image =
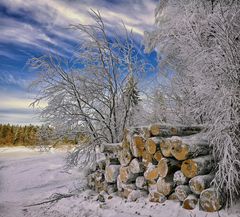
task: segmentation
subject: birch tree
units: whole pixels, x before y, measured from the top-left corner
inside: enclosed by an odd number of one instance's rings
[[[216,163],[216,174],[214,182],[216,186],[222,190],[227,197],[227,204],[229,205],[239,197],[240,181],[240,176],[239,172],[240,166],[240,79],[240,37],[239,33],[240,27],[240,2],[235,0],[161,0],[156,10],[155,18],[156,22],[156,29],[150,33],[146,33],[145,42],[149,50],[156,48],[161,59],[160,64],[163,73],[171,72],[166,77],[171,78],[170,89],[166,94],[177,99],[174,104],[175,112],[185,124],[193,122],[203,124],[206,126]]]
[[[120,35],[117,30],[110,34],[99,12],[93,11],[90,14],[95,23],[91,25],[80,24],[71,26],[74,30],[78,31],[82,39],[78,49],[74,52],[76,57],[69,60],[63,59],[56,56],[44,56],[30,60],[31,67],[38,71],[38,79],[31,84],[38,90],[38,95],[33,103],[34,106],[41,101],[47,101],[47,106],[41,111],[41,117],[54,128],[61,130],[61,134],[68,132],[83,133],[88,139],[85,144],[81,144],[74,154],[71,162],[76,163],[81,155],[88,156],[85,161],[89,161],[90,154],[96,145],[105,142],[113,143],[122,141],[123,129],[132,123],[132,114],[140,99],[139,95],[138,84],[139,75],[142,75],[149,67],[144,58],[141,58],[141,50],[133,40],[133,33],[128,31],[123,24]]]

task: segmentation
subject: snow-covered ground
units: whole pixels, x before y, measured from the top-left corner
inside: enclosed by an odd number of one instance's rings
[[[45,205],[30,207],[25,207],[27,205],[40,202],[54,193],[68,193],[69,190],[73,190],[83,183],[82,173],[76,169],[68,172],[64,172],[64,160],[65,154],[60,152],[46,153],[40,153],[33,150],[29,150],[21,148],[17,148],[10,149],[0,149],[0,217],[41,217],[45,216],[58,217],[101,217],[133,217],[137,216],[156,217],[233,217],[240,217],[240,205],[236,205],[232,211],[222,211],[219,213],[206,213],[201,211],[195,210],[191,212],[186,210],[182,209],[178,203],[167,201],[163,204],[149,203],[145,197],[136,202],[129,202],[114,195],[108,199],[103,203],[98,202],[96,193],[90,190],[85,190],[77,196],[63,199],[51,206]]]

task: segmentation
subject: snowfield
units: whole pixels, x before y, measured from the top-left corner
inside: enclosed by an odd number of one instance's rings
[[[232,210],[226,211],[222,211],[218,213],[206,213],[198,210],[190,211],[185,210],[180,207],[179,203],[168,201],[162,204],[152,203],[148,202],[147,198],[142,198],[136,202],[129,202],[114,195],[106,199],[105,203],[100,203],[97,199],[97,193],[87,189],[73,197],[63,199],[53,205],[26,206],[31,204],[41,202],[54,193],[67,193],[81,186],[85,183],[83,175],[84,173],[76,169],[66,172],[64,169],[64,160],[66,154],[62,152],[42,153],[23,148],[0,148],[0,217],[41,217],[45,216],[58,217],[133,217],[137,216],[152,217],[217,217],[240,217],[240,204],[236,205]]]

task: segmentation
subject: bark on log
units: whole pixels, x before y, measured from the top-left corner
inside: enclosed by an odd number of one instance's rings
[[[150,130],[148,126],[142,126],[140,130],[140,135],[141,135],[146,139],[148,139],[151,135],[151,134]]]
[[[159,162],[157,166],[159,171],[159,176],[161,177],[165,177],[170,174],[173,173],[181,168],[181,163],[178,161],[174,159],[168,158],[162,158]]]
[[[154,181],[155,180],[159,177],[159,172],[157,166],[153,165],[154,164],[149,163],[147,168],[145,172],[144,171],[144,176],[146,180]]]
[[[178,198],[180,201],[184,201],[191,192],[190,187],[187,185],[178,185],[175,189],[176,194]]]
[[[215,175],[211,175],[209,174],[207,175],[202,175],[194,177],[189,181],[189,185],[192,192],[198,195],[200,195],[202,191],[210,187],[211,181],[213,180],[214,176]]]
[[[145,180],[144,176],[140,176],[136,178],[136,187],[139,189],[143,190],[147,190],[147,187],[148,189],[146,178]]]
[[[180,201],[179,200],[176,193],[174,192],[172,193],[168,196],[168,200],[176,201]]]
[[[120,143],[102,143],[100,146],[100,152],[103,153],[108,152],[115,153],[121,150],[122,148],[122,144]]]
[[[110,165],[106,167],[105,174],[105,179],[107,182],[108,183],[116,183],[117,179],[117,178],[119,174],[120,165]]]
[[[131,138],[130,148],[133,156],[136,157],[142,157],[144,149],[145,143],[145,141],[143,137],[139,135],[133,135],[132,140]]]
[[[140,174],[135,174],[130,171],[128,166],[126,167],[120,167],[120,178],[123,183],[130,183],[136,180],[136,179],[139,175]]]
[[[183,174],[181,170],[179,170],[175,172],[174,175],[173,179],[175,184],[178,185],[183,185],[188,183],[189,179],[190,178],[188,178]]]
[[[190,159],[186,160],[182,163],[181,170],[186,177],[191,178],[198,175],[202,175],[206,174],[210,172],[213,166],[213,157],[210,155],[206,155],[208,156],[197,157],[199,158]]]
[[[195,158],[195,157],[209,154],[210,151],[208,141],[205,139],[200,138],[201,135],[196,135],[198,136],[193,135],[195,136],[181,137],[173,137],[170,139],[171,143],[171,152],[174,157],[178,160],[185,160],[189,158]]]
[[[153,159],[153,155],[145,151],[143,151],[142,159],[142,163],[143,162],[145,167],[147,167],[151,162],[152,164]]]
[[[149,193],[149,201],[152,202],[163,203],[167,200],[166,196],[156,191]]]
[[[168,157],[172,157],[171,148],[171,142],[169,138],[163,138],[165,139],[161,139],[160,144],[160,148],[163,155],[163,156]]]
[[[163,156],[160,150],[156,151],[157,152],[153,155],[153,159],[155,159],[158,163],[163,157]]]
[[[157,191],[162,194],[166,196],[170,194],[173,190],[174,186],[174,184],[173,180],[171,176],[169,176],[164,178],[160,177],[159,178],[157,181]]]
[[[145,149],[148,153],[152,154],[156,154],[154,153],[156,152],[158,147],[160,146],[161,138],[159,137],[151,137],[147,139],[145,145]]]
[[[122,166],[126,166],[130,164],[128,163],[130,163],[132,159],[132,155],[129,149],[127,148],[123,148],[122,150],[118,152],[118,159],[121,165]]]
[[[150,131],[153,136],[159,136],[163,137],[172,136],[183,136],[192,135],[200,132],[203,128],[204,127],[198,126],[176,126],[166,125],[159,123],[161,124],[152,124],[150,127]]]
[[[199,201],[201,206],[203,210],[209,212],[213,212],[217,211],[221,209],[223,205],[223,199],[219,193],[213,188],[208,188],[210,189],[206,189],[200,194],[200,198]]]
[[[185,209],[190,210],[196,209],[195,208],[198,202],[198,197],[197,199],[196,195],[192,194],[189,194],[185,200],[184,199],[182,207]]]
[[[143,162],[138,162],[140,161],[136,158],[135,158],[130,162],[129,167],[129,169],[131,173],[136,174],[143,173],[144,169],[144,165]]]

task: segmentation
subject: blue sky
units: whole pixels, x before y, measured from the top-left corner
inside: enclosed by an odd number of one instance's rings
[[[80,23],[89,24],[93,23],[88,14],[89,9],[99,10],[104,20],[108,25],[110,29],[121,23],[123,21],[128,29],[132,29],[135,34],[136,40],[141,41],[144,31],[152,29],[154,21],[154,10],[158,1],[156,0],[0,0],[0,123],[23,124],[39,124],[39,120],[37,116],[37,110],[29,107],[35,95],[34,91],[30,91],[28,87],[32,80],[36,77],[35,73],[30,71],[26,64],[27,60],[35,56],[39,56],[50,52],[55,53],[63,57],[67,57],[71,55],[74,48],[79,42],[79,35],[75,32],[68,28],[70,24],[75,24]]]

